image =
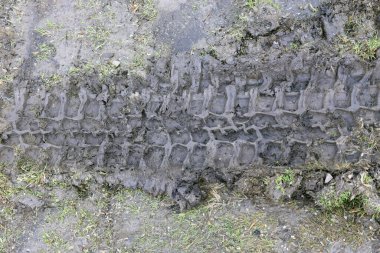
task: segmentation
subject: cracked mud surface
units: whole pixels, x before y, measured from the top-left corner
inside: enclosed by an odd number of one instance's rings
[[[0,38],[2,42],[1,54],[0,115],[0,161],[6,165],[2,171],[14,184],[32,161],[40,162],[52,178],[71,178],[70,184],[81,192],[89,177],[95,184],[115,187],[140,188],[155,195],[165,194],[176,201],[182,211],[198,204],[207,196],[201,189],[202,184],[221,182],[248,195],[268,195],[278,201],[286,195],[290,198],[316,200],[327,190],[342,193],[362,194],[380,207],[379,186],[380,59],[379,19],[380,5],[376,0],[359,3],[350,0],[332,1],[256,1],[256,6],[248,6],[246,1],[215,0],[104,1],[98,0],[14,1],[2,0]],[[275,180],[289,167],[294,168],[296,178],[287,190],[285,181],[273,185],[264,180]],[[26,206],[41,207],[50,201],[26,198],[12,198]],[[376,216],[377,206],[364,206],[367,214]],[[296,252],[297,248],[286,251],[276,248],[276,252]],[[325,181],[329,174],[333,179],[332,183]]]

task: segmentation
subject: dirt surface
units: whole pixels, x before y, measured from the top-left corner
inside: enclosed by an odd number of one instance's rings
[[[92,189],[90,195],[85,198],[78,196],[74,188],[56,187],[50,192],[55,194],[55,201],[47,208],[34,211],[27,209],[21,209],[16,212],[8,212],[5,220],[7,225],[2,235],[2,251],[7,252],[335,252],[378,252],[380,245],[377,239],[379,224],[372,220],[361,218],[354,220],[340,215],[324,214],[317,210],[300,206],[295,203],[280,205],[274,205],[264,200],[254,202],[241,195],[233,195],[222,185],[212,185],[209,189],[212,193],[210,198],[202,205],[196,209],[181,213],[173,210],[174,203],[168,198],[154,198],[140,191],[118,190],[106,188]]]
[[[377,0],[299,1],[273,0],[141,0],[119,1],[93,0],[39,0],[33,1],[1,0],[0,15],[0,58],[0,168],[1,232],[0,250],[8,252],[67,252],[181,252],[185,251],[230,252],[378,252],[378,221],[380,217],[380,59],[380,4]],[[210,185],[223,183],[229,190],[247,196],[242,199],[229,196],[210,200],[213,190]],[[118,187],[138,188],[157,196],[166,195],[177,204],[170,209],[166,206],[170,201],[153,199],[139,192],[125,191]],[[174,210],[187,210],[207,200],[212,201],[186,213],[177,215]],[[297,201],[297,206],[267,203],[268,199],[278,203]],[[356,240],[346,233],[348,228],[358,232]],[[56,216],[67,211],[68,215],[55,222]]]

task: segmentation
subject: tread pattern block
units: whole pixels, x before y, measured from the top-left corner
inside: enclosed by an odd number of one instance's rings
[[[104,81],[92,79],[91,83],[81,80],[70,80],[65,89],[57,87],[50,90],[36,89],[32,81],[25,87],[15,87],[13,95],[14,99],[13,112],[8,119],[11,127],[1,134],[0,160],[13,162],[16,145],[23,148],[27,155],[35,159],[45,159],[54,165],[73,167],[99,167],[120,171],[127,170],[162,171],[188,169],[197,171],[207,168],[231,168],[246,167],[253,164],[284,165],[300,164],[312,159],[328,162],[334,162],[353,157],[340,144],[345,136],[349,136],[359,117],[367,124],[380,123],[380,61],[373,67],[366,66],[357,60],[349,58],[339,65],[320,71],[313,68],[313,59],[300,56],[287,58],[276,67],[269,64],[262,66],[226,65],[212,58],[186,55],[173,57],[165,62],[158,62],[145,84],[132,78],[119,75]]]

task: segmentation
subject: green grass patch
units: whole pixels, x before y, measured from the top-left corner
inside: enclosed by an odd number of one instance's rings
[[[371,61],[376,59],[376,53],[377,51],[380,47],[380,38],[377,34],[365,40],[357,40],[350,38],[346,36],[341,36],[339,37],[338,48],[342,51],[349,51],[356,54],[357,55],[364,60]]]
[[[62,26],[49,20],[44,27],[39,27],[41,28],[36,29],[36,31],[40,36],[47,37],[51,37],[54,33],[56,31],[61,28],[62,28]]]
[[[42,61],[44,61],[54,56],[54,55],[56,51],[55,47],[52,44],[48,43],[43,43],[38,46],[38,50],[35,52],[33,52],[33,54],[37,60]]]
[[[110,34],[110,31],[106,28],[103,26],[90,26],[86,28],[86,33],[85,31],[86,37],[90,42],[91,42],[95,49],[95,50],[102,49],[107,42]]]
[[[12,183],[11,183],[9,178],[5,174],[0,171],[0,203],[5,203],[13,193]]]
[[[63,237],[57,233],[53,231],[47,231],[49,232],[45,232],[42,236],[42,239],[44,243],[53,249],[57,250],[55,251],[58,252],[64,252],[64,251],[67,246],[67,242],[61,238]]]
[[[80,65],[77,67],[71,67],[68,72],[69,77],[70,76],[74,76],[79,77],[88,75],[93,74],[97,74],[100,80],[102,81],[111,76],[117,74],[118,70],[116,69],[119,68],[115,66],[111,63],[97,64],[91,62],[87,62],[87,63]]]
[[[283,193],[285,190],[285,188],[290,186],[294,183],[295,179],[295,175],[294,171],[290,169],[286,169],[284,173],[276,177],[275,180],[276,187],[277,189],[282,191]]]
[[[364,212],[363,208],[367,201],[367,199],[364,195],[360,194],[359,195],[355,195],[349,191],[345,191],[338,194],[335,192],[329,192],[325,194],[318,200],[318,204],[325,210],[329,212],[349,211],[353,211],[357,212],[362,213]]]
[[[50,89],[59,85],[62,83],[62,76],[56,73],[50,75],[46,74],[42,74],[41,77],[41,79],[44,85],[47,89]]]
[[[272,0],[246,0],[245,6],[250,9],[252,9],[257,6],[265,4],[269,5],[273,7],[278,10],[282,9],[281,8],[281,6],[277,3]]]
[[[153,0],[143,0],[143,1],[140,5],[139,10],[140,8],[140,13],[144,19],[150,21],[154,20],[157,16],[158,12],[156,8],[155,4]]]

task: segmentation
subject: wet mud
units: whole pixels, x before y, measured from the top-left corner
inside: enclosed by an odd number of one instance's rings
[[[17,2],[17,8],[6,11],[14,16],[10,26],[19,37],[10,48],[11,55],[2,52],[2,69],[14,76],[11,82],[4,82],[1,93],[1,133],[0,158],[3,163],[16,164],[20,156],[64,169],[99,174],[99,183],[143,189],[156,195],[166,194],[175,199],[183,210],[200,203],[203,197],[199,185],[205,182],[224,182],[233,188],[235,183],[250,175],[272,176],[288,167],[304,170],[307,164],[324,164],[323,173],[342,174],[333,170],[337,164],[367,162],[375,175],[379,165],[379,150],[367,151],[349,141],[360,126],[369,129],[379,127],[380,117],[380,70],[379,51],[363,48],[359,53],[344,44],[340,39],[347,35],[351,41],[361,36],[363,40],[368,40],[378,33],[379,6],[377,0],[358,3],[354,1],[267,1],[250,8],[242,1],[156,1],[153,10],[144,10],[150,2],[68,1],[47,1]],[[350,21],[359,16],[369,31],[361,31],[355,22]],[[315,186],[316,192],[324,188]]]

